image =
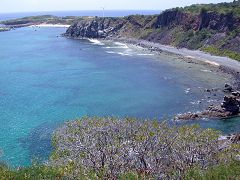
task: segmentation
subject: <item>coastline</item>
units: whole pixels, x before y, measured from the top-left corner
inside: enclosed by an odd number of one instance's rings
[[[231,76],[233,80],[233,82],[232,86],[238,91],[240,90],[240,61],[235,60],[228,57],[222,56],[213,55],[209,53],[203,51],[197,50],[192,50],[184,48],[179,48],[172,46],[148,41],[139,39],[127,38],[122,38],[124,37],[116,38],[109,37],[105,38],[95,38],[101,45],[101,42],[108,41],[124,43],[124,44],[133,46],[137,48],[142,48],[143,51],[147,51],[156,55],[161,55],[163,54],[169,56],[177,56],[179,60],[185,61],[185,62],[193,64],[199,64],[203,65],[207,68],[213,68],[217,70],[215,71],[220,71],[225,74],[227,74]],[[79,38],[74,38],[69,36],[65,34],[62,34],[62,36],[69,39],[82,40],[87,40],[91,42],[90,38],[83,37]]]
[[[221,72],[223,76],[230,75],[229,82],[222,85],[222,89],[219,90],[225,93],[224,94],[221,101],[218,102],[218,104],[208,106],[205,110],[196,112],[188,112],[181,114],[177,114],[173,119],[177,121],[182,120],[192,120],[209,118],[212,119],[224,119],[224,120],[235,117],[239,117],[240,115],[240,62],[236,60],[226,57],[215,56],[208,53],[203,52],[199,50],[195,51],[187,49],[179,49],[172,46],[168,46],[156,43],[146,41],[142,40],[132,39],[119,38],[117,39],[107,39],[112,41],[124,43],[128,45],[132,45],[142,49],[143,51],[147,51],[154,54],[158,55],[177,56],[177,60],[182,60],[195,66],[198,64],[204,66],[208,69],[212,69],[217,72]],[[206,89],[206,93],[218,93],[214,88],[212,89]]]
[[[179,48],[172,46],[168,45],[164,45],[144,40],[120,38],[107,38],[104,40],[117,41],[138,47],[143,48],[144,51],[148,51],[152,53],[154,53],[158,55],[163,53],[170,56],[175,55],[179,56],[179,60],[180,59],[189,63],[196,64],[200,64],[204,65],[209,68],[210,67],[216,68],[216,69],[221,71],[232,76],[234,81],[233,85],[236,90],[240,90],[240,62],[236,60],[232,59],[228,57],[218,56],[198,50],[192,50],[184,48],[179,49]]]
[[[37,28],[44,27],[48,27],[63,28],[67,28],[71,26],[72,25],[62,24],[51,24],[44,23],[40,24],[31,25],[28,27],[39,27]]]
[[[129,44],[135,45],[146,49],[151,51],[152,52],[162,53],[163,52],[179,55],[187,59],[191,59],[196,61],[200,63],[201,62],[218,67],[223,66],[225,66],[239,72],[240,74],[240,62],[236,60],[232,59],[228,57],[212,55],[209,53],[203,51],[197,50],[192,50],[184,48],[178,48],[173,46],[160,44],[158,43],[148,41],[144,40],[132,39],[121,38],[117,39],[111,39],[115,41],[120,41]]]

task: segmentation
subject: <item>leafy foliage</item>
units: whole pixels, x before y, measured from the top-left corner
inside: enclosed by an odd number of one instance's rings
[[[7,179],[5,180],[12,179],[22,179],[26,180],[35,179],[59,179],[63,177],[63,172],[61,168],[57,168],[46,166],[38,166],[34,165],[29,167],[23,168],[21,168],[17,170],[10,169],[10,168],[3,164],[1,165],[0,166],[0,179]]]
[[[230,3],[208,4],[197,4],[189,6],[184,8],[179,8],[182,10],[195,14],[199,14],[202,10],[203,9],[208,12],[210,11],[217,12],[220,14],[224,14],[233,13],[235,15],[240,17],[240,1],[238,0],[235,1]]]
[[[217,166],[209,168],[208,170],[204,171],[197,169],[193,169],[188,172],[184,177],[184,179],[188,179],[190,180],[194,179],[203,180],[210,180],[229,179],[239,179],[240,177],[240,162],[238,161],[234,161],[228,164],[221,164]]]
[[[202,50],[216,55],[227,56],[233,59],[235,59],[239,61],[240,61],[240,53],[236,52],[230,50],[222,49],[212,46],[210,46],[202,48]]]
[[[165,123],[161,123],[157,121],[140,121],[135,119],[95,118],[83,118],[83,119],[68,123],[55,133],[54,142],[56,149],[52,157],[50,164],[57,167],[63,165],[68,167],[70,174],[67,174],[71,177],[78,177],[84,174],[94,174],[95,177],[102,178],[113,178],[125,176],[140,177],[156,178],[160,177],[165,178],[178,178],[183,177],[190,169],[197,168],[204,170],[217,165],[220,161],[224,164],[232,160],[235,155],[239,153],[239,147],[232,148],[228,148],[223,151],[218,151],[221,145],[218,140],[219,132],[209,129],[202,129],[197,126],[170,127]]]

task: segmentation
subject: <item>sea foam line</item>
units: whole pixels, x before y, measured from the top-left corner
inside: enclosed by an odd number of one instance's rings
[[[136,54],[139,56],[154,56],[154,54]]]
[[[103,45],[105,44],[96,39],[93,39],[89,38],[88,40],[92,43],[98,45]]]

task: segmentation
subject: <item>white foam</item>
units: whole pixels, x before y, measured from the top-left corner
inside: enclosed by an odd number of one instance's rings
[[[211,70],[203,69],[200,70],[203,72],[213,72]]]
[[[116,52],[112,51],[106,51],[106,53],[111,54],[118,54]]]
[[[114,42],[115,45],[121,46],[125,46],[126,44],[118,42]]]
[[[127,45],[119,42],[114,42],[115,46],[116,44],[118,48],[122,48],[127,49],[129,48]]]
[[[103,48],[110,49],[128,49],[128,47],[126,46],[111,46],[113,47],[108,46]]]
[[[189,102],[193,105],[197,105],[203,103],[199,100],[197,101]]]
[[[117,54],[124,56],[133,56],[130,54],[120,52]]]
[[[105,44],[96,39],[87,39],[92,43],[98,45],[103,45]]]
[[[136,54],[139,56],[153,56],[155,54]]]
[[[191,89],[189,88],[188,87],[185,91],[186,95],[187,94],[189,93]]]
[[[212,65],[216,66],[220,66],[220,64],[213,61],[206,60],[205,62]]]

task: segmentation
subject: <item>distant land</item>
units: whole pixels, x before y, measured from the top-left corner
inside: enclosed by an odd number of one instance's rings
[[[36,16],[51,15],[60,17],[73,16],[103,16],[103,10],[80,10],[78,11],[53,11],[33,12],[26,12],[6,13],[0,13],[0,21],[23,18],[23,17]],[[104,16],[109,17],[121,17],[131,15],[137,15],[135,14],[142,15],[149,15],[158,14],[162,11],[160,10],[110,10],[106,9],[105,11],[104,9]]]

